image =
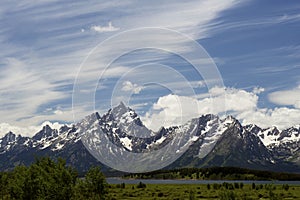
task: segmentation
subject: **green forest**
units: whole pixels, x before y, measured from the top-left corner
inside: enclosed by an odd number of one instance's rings
[[[292,181],[300,181],[300,174],[290,173],[277,172],[256,170],[251,169],[247,169],[235,167],[212,167],[210,168],[184,168],[168,170],[161,170],[150,172],[145,173],[129,174],[122,176],[125,178],[148,179],[187,179],[208,180],[269,180]]]
[[[266,199],[300,199],[300,186],[284,184],[283,185],[267,184],[254,184],[256,183],[245,184],[241,182],[228,183],[228,182],[208,184],[147,184],[140,182],[137,184],[108,184],[105,177],[99,167],[93,167],[86,173],[84,177],[79,176],[77,171],[74,168],[67,166],[65,160],[61,159],[53,160],[47,157],[37,159],[31,166],[17,166],[14,170],[7,172],[0,172],[0,200],[7,200],[79,200],[87,199],[92,200],[99,200],[106,199],[110,200],[139,199],[174,199],[179,200],[190,199],[207,199],[236,200],[243,199],[247,200]],[[263,177],[261,173],[267,173],[260,171],[247,171],[246,169],[224,168],[196,169],[182,169],[167,171],[163,170],[144,174],[132,174],[127,176],[127,178],[159,178],[161,175],[164,178],[188,178],[197,178],[197,174],[204,173],[201,176],[208,178],[215,174],[217,175],[221,173],[226,177],[230,177],[230,174],[239,174],[246,173],[248,177],[251,173],[258,177]],[[270,173],[263,176],[265,177],[274,178],[275,175],[284,179],[291,178],[290,174]]]

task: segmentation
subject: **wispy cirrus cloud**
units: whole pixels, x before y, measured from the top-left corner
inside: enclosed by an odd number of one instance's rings
[[[296,23],[294,22],[300,21],[300,16],[297,12],[297,14],[284,14],[268,16],[260,16],[256,17],[253,19],[243,19],[232,22],[227,22],[220,19],[214,23],[208,24],[210,34],[214,34],[221,33],[225,31],[233,30],[237,30],[250,29],[254,27],[256,29],[260,27],[266,28],[267,27],[273,26],[279,24]]]
[[[100,1],[94,1],[90,3],[82,2],[69,3],[60,1],[45,1],[39,2],[14,0],[1,2],[0,11],[0,24],[2,28],[0,32],[0,40],[3,48],[0,54],[0,60],[4,61],[0,67],[1,72],[0,79],[1,108],[0,112],[1,122],[6,122],[16,125],[24,126],[41,124],[44,120],[53,120],[72,121],[72,90],[75,77],[82,62],[89,54],[93,47],[106,39],[118,30],[125,30],[142,27],[166,27],[180,31],[196,39],[206,37],[208,29],[206,25],[216,18],[225,10],[239,5],[240,1],[221,1],[213,0],[181,2],[155,2],[151,2],[115,1],[106,2]],[[101,74],[95,72],[106,69],[103,63],[94,62],[90,70],[85,71],[83,75],[87,81],[97,80]],[[125,68],[115,68],[107,78],[116,78],[124,73]],[[118,48],[113,49],[107,48],[101,50],[105,52],[122,50],[126,43],[120,43]],[[55,108],[62,104],[62,109],[55,112],[44,112],[49,108]],[[91,111],[84,108],[80,111],[83,116]],[[100,32],[108,34],[96,34],[92,32]],[[92,26],[92,31],[80,31],[91,29]],[[164,40],[164,36],[158,39]]]
[[[42,78],[25,63],[16,59],[12,58],[7,58],[5,62],[7,66],[6,66],[1,69],[0,88],[0,95],[2,98],[0,99],[1,111],[1,115],[4,115],[7,121],[7,122],[14,121],[21,121],[25,118],[35,114],[41,105],[60,99],[68,98],[68,95],[63,91],[56,90],[56,85],[50,83]]]

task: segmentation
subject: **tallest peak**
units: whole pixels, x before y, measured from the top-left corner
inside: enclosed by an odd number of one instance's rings
[[[126,106],[122,100],[117,107],[126,107]]]
[[[117,106],[112,109],[113,114],[117,115],[118,114],[123,114],[129,111],[130,110],[132,110],[128,107],[121,101]]]
[[[117,109],[120,110],[118,109],[125,110],[129,109],[125,104],[122,100],[117,106],[112,109]]]

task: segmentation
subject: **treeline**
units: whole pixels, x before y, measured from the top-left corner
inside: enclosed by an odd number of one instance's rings
[[[98,167],[91,168],[86,174],[84,178],[79,178],[76,170],[67,166],[65,160],[61,159],[54,161],[47,157],[35,160],[37,161],[28,167],[24,166],[19,166],[10,172],[0,172],[0,199],[15,199],[19,200],[28,199],[32,200],[41,199],[57,200],[88,199],[105,199],[108,189],[106,181],[104,176]]]
[[[210,168],[186,168],[167,170],[160,170],[151,172],[125,175],[124,178],[152,179],[189,179],[210,180],[278,180],[285,181],[283,180],[292,181],[300,181],[300,174],[265,171],[248,169],[235,167],[212,167]]]

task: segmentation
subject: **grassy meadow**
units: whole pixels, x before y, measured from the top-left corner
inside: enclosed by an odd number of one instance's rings
[[[124,200],[129,199],[131,200],[136,199],[141,199],[145,200],[150,199],[166,199],[179,200],[202,199],[241,200],[248,200],[269,199],[273,200],[282,199],[300,199],[300,185],[286,185],[256,184],[226,183],[221,184],[209,184],[205,185],[193,184],[178,184],[174,185],[170,184],[147,184],[149,185],[141,184],[113,184],[109,185],[109,199],[113,200],[113,199],[117,200],[120,199]]]

